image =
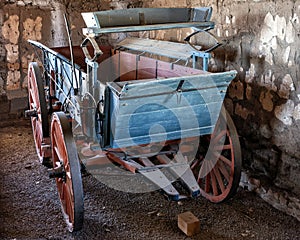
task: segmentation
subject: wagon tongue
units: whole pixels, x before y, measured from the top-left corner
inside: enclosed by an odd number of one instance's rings
[[[155,157],[163,164],[161,165],[154,165],[147,157],[142,157],[139,159],[145,166],[137,164],[137,171],[156,185],[167,195],[169,199],[177,201],[184,198],[190,197],[197,197],[200,193],[200,189],[198,184],[190,168],[189,164],[184,157],[179,151],[172,160],[165,154],[160,154]],[[170,173],[173,177],[173,182],[174,179],[179,180],[181,184],[187,189],[189,193],[188,196],[180,194],[173,185],[172,181],[170,181],[166,173],[160,170],[164,169],[168,170],[167,173]]]
[[[180,195],[178,191],[176,190],[172,184],[172,183],[164,174],[160,169],[156,168],[156,169],[149,170],[145,170],[141,169],[137,171],[141,173],[141,174],[152,182],[165,192],[170,199],[173,200],[177,201],[180,199]]]

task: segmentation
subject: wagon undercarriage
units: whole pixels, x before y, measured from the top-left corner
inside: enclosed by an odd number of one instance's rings
[[[80,230],[83,222],[83,188],[81,178],[81,170],[86,170],[102,182],[121,191],[142,192],[162,190],[169,199],[175,200],[202,195],[213,202],[223,202],[234,194],[240,180],[241,158],[239,141],[235,127],[229,115],[222,106],[228,85],[235,76],[237,71],[218,73],[207,73],[210,52],[219,46],[217,42],[205,50],[190,43],[191,37],[202,32],[206,33],[215,26],[210,20],[212,8],[195,9],[136,9],[117,11],[108,11],[82,14],[88,28],[84,29],[85,38],[80,48],[74,47],[70,50],[63,48],[50,49],[39,43],[30,41],[32,45],[41,50],[43,72],[37,63],[29,63],[28,82],[30,108],[27,113],[31,118],[35,143],[40,162],[49,167],[50,177],[55,178],[64,216],[70,231]],[[100,46],[95,39],[102,34],[122,32],[148,31],[192,27],[196,30],[185,39],[188,44],[137,38],[127,38],[114,46]],[[123,181],[122,176],[137,178],[133,181]],[[199,60],[202,64],[202,70],[198,70]],[[161,57],[169,59],[162,62]],[[177,63],[183,62],[185,66]]]

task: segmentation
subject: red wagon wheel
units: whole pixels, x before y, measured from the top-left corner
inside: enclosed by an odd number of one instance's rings
[[[195,160],[191,164],[191,168],[198,182],[202,196],[215,203],[222,202],[228,199],[233,195],[234,195],[239,184],[241,172],[241,167],[242,163],[240,145],[235,126],[230,116],[223,106],[221,112],[221,113],[213,134],[206,136],[202,136],[200,140],[198,152]]]
[[[28,77],[29,104],[29,106],[31,113],[31,121],[36,149],[38,157],[41,163],[45,165],[49,164],[50,155],[45,152],[42,148],[44,144],[50,144],[49,137],[49,128],[48,115],[46,101],[45,96],[43,79],[38,65],[36,62],[32,62],[29,64]]]
[[[83,224],[83,213],[84,209],[83,202],[83,188],[80,168],[80,164],[75,143],[73,137],[69,120],[63,112],[57,112],[53,114],[51,124],[51,140],[52,154],[54,177],[55,177],[63,214],[69,230],[71,232],[76,231],[81,229]]]

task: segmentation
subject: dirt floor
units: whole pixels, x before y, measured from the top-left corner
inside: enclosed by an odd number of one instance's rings
[[[274,209],[252,193],[240,190],[234,198],[224,204],[212,204],[202,198],[194,200],[186,200],[179,203],[167,201],[160,193],[129,194],[110,189],[89,175],[83,177],[84,191],[85,216],[83,230],[74,234],[68,232],[61,213],[55,182],[48,178],[47,169],[38,162],[35,151],[31,129],[28,121],[22,121],[10,126],[0,125],[0,159],[1,163],[0,174],[0,239],[213,239],[285,239],[300,239],[300,224],[297,220]],[[191,238],[186,237],[177,227],[177,215],[189,210],[201,220],[201,233]]]

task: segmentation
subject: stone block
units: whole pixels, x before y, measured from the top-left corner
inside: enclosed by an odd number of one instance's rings
[[[0,110],[0,122],[6,120],[10,119],[9,118],[9,115],[6,113],[2,113]]]
[[[23,34],[23,39],[25,40],[29,40],[27,39],[38,41],[42,39],[42,32],[41,34],[42,28],[42,18],[38,16],[35,20],[30,18],[28,18],[24,21],[23,25],[24,29]]]
[[[240,81],[235,82],[233,81],[229,87],[228,92],[229,90],[229,96],[232,98],[236,98],[240,100],[243,100],[244,96],[243,93],[244,95],[244,87],[242,82]]]
[[[10,108],[9,105],[9,101],[1,101],[0,99],[0,112],[1,114],[8,113]]]
[[[3,35],[5,39],[9,40],[9,42],[13,44],[17,44],[19,39],[20,32],[19,31],[19,16],[17,15],[11,15],[8,20],[4,22],[2,29],[2,35]]]
[[[24,110],[28,108],[28,99],[24,97],[25,98],[19,98],[13,99],[11,100],[10,113],[17,113]]]
[[[7,83],[6,81],[7,86],[7,90],[16,90],[20,89],[20,85],[21,75],[20,71],[8,71],[7,78]]]
[[[28,108],[28,95],[26,91],[18,90],[14,91],[8,91],[7,93],[7,97],[10,102],[10,113],[13,114],[17,114],[24,111],[24,110]]]
[[[9,63],[14,63],[18,61],[19,59],[19,49],[18,45],[12,44],[7,44],[6,43],[5,48],[7,52],[7,54],[6,58]]]
[[[286,125],[290,126],[293,123],[292,118],[294,112],[295,106],[294,102],[292,100],[288,100],[285,104],[278,106],[275,109],[275,115],[277,119],[278,119]]]
[[[259,99],[262,105],[263,109],[269,112],[271,112],[273,110],[274,106],[272,99],[273,101],[273,96],[270,91],[266,91],[268,92],[261,92],[260,97]]]

